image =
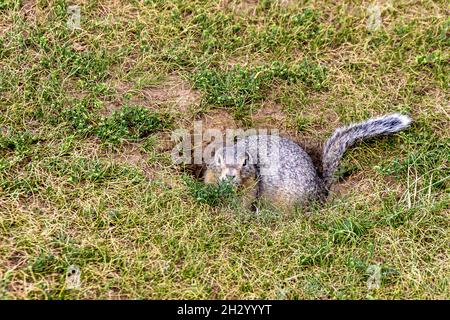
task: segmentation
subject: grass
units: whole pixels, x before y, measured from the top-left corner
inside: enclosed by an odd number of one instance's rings
[[[204,92],[204,97],[205,103],[218,107],[234,109],[234,116],[239,119],[245,118],[252,109],[253,105],[267,97],[270,86],[274,84],[274,79],[279,79],[291,82],[301,81],[307,85],[317,90],[323,88],[326,77],[326,68],[316,63],[311,63],[306,59],[297,65],[289,66],[278,61],[273,62],[270,66],[259,66],[252,69],[246,68],[238,65],[227,71],[207,69],[196,72],[192,77],[194,88],[198,89]]]
[[[298,1],[111,1],[101,6],[97,1],[9,0],[0,2],[0,298],[5,299],[174,299],[258,298],[290,299],[449,299],[449,254],[449,132],[448,128],[449,38],[450,22],[445,1],[381,1],[382,28],[370,32],[366,27],[368,2],[342,3]],[[264,208],[257,215],[237,206],[231,189],[205,187],[170,160],[172,129],[182,128],[192,129],[194,120],[209,120],[213,127],[227,113],[242,127],[273,127],[299,141],[322,142],[340,125],[393,111],[411,113],[415,125],[397,135],[360,143],[346,153],[334,191],[326,203],[290,215]],[[81,5],[81,30],[69,30],[66,25],[68,4]],[[67,289],[66,272],[73,265],[81,270],[81,288]],[[379,289],[367,288],[374,271],[382,275]]]

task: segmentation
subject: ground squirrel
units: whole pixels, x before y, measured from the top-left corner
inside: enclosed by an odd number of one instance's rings
[[[358,140],[397,132],[408,127],[412,120],[408,116],[395,113],[337,129],[324,145],[322,156],[322,174],[317,171],[309,155],[294,141],[274,135],[253,135],[245,137],[238,141],[233,146],[218,148],[211,162],[207,164],[207,168],[204,179],[205,183],[214,184],[226,180],[231,181],[235,186],[248,188],[250,192],[249,197],[253,200],[262,199],[283,207],[304,206],[315,200],[324,200],[330,187],[334,181],[335,173],[338,168],[340,160],[346,149],[352,145]]]

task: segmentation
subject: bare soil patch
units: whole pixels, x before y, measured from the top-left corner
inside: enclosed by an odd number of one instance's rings
[[[104,114],[107,115],[120,108],[124,105],[137,105],[152,109],[157,109],[163,104],[168,106],[171,111],[184,113],[188,112],[190,107],[199,104],[201,96],[199,92],[195,91],[188,83],[177,76],[172,75],[160,84],[152,87],[147,87],[136,89],[132,83],[120,82],[115,85],[116,93],[111,101],[106,104]]]

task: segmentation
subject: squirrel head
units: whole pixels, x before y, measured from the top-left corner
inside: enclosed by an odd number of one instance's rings
[[[218,182],[228,181],[237,186],[241,185],[246,180],[250,178],[254,178],[256,174],[255,164],[250,154],[247,151],[234,147],[226,147],[218,149],[214,157],[213,166],[218,173],[217,176]]]

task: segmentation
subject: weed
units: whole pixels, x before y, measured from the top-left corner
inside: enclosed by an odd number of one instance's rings
[[[118,143],[123,140],[128,140],[135,141],[144,138],[150,134],[163,129],[167,129],[171,127],[171,119],[167,115],[152,112],[142,107],[133,107],[125,106],[121,109],[114,112],[111,116],[104,119],[98,126],[96,130],[96,135],[104,141],[112,143]]]

